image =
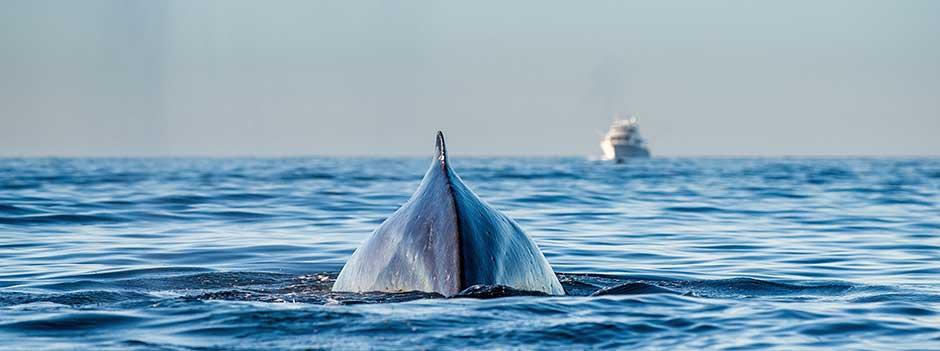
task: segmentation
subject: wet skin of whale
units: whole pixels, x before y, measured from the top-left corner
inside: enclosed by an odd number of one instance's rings
[[[501,285],[520,290],[540,292],[552,295],[565,295],[564,290],[546,259],[536,245],[512,219],[485,203],[466,186],[450,166],[442,133],[438,132],[436,146],[436,156],[418,188],[411,198],[379,226],[346,263],[336,280],[332,290],[343,292],[395,292],[414,291],[435,292],[450,297],[468,287],[476,285]]]

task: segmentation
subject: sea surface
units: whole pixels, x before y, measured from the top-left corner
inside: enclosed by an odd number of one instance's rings
[[[310,158],[114,159],[0,158],[0,350],[400,349],[405,350],[485,349],[840,350],[940,350],[940,158],[657,158],[614,164],[579,158],[474,158],[455,156],[449,162],[475,193],[516,220],[538,244],[563,283],[569,296],[545,297],[495,288],[469,291],[453,299],[425,293],[371,294],[332,293],[329,288],[346,260],[371,231],[410,197],[432,158]]]

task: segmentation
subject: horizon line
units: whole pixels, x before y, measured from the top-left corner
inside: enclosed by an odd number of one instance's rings
[[[188,158],[192,159],[205,158],[224,159],[247,158],[266,158],[270,159],[283,158],[418,158],[429,157],[433,159],[433,155],[413,154],[303,154],[299,153],[237,154],[128,154],[124,155],[96,154],[70,154],[0,155],[0,159],[19,159],[40,158],[53,159],[57,158],[70,159],[92,158],[97,159],[122,159],[126,158],[145,159],[159,159]],[[900,158],[940,158],[940,153],[936,154],[771,154],[665,154],[661,155],[653,154],[651,159],[660,158]],[[515,154],[468,154],[454,153],[453,156],[472,158],[582,158],[594,160],[601,160],[601,155],[565,154],[550,155],[544,154],[535,155]]]

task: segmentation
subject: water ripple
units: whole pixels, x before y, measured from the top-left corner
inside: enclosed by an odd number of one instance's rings
[[[927,158],[660,158],[617,165],[573,158],[454,158],[453,163],[463,179],[482,197],[516,219],[535,239],[557,271],[568,296],[551,298],[498,286],[473,286],[454,299],[422,292],[348,294],[329,291],[337,272],[362,240],[412,194],[428,164],[425,158],[313,158],[253,159],[110,159],[0,158],[0,336],[0,349],[413,349],[595,349],[606,348],[780,350],[809,349],[937,349],[940,334],[940,160]]]

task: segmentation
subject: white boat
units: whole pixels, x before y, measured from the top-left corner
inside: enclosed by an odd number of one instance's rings
[[[648,148],[647,148],[645,140],[640,136],[638,122],[634,116],[626,119],[615,120],[601,142],[600,146],[604,154],[604,160],[612,160],[619,163],[629,158],[647,158],[651,156]]]

